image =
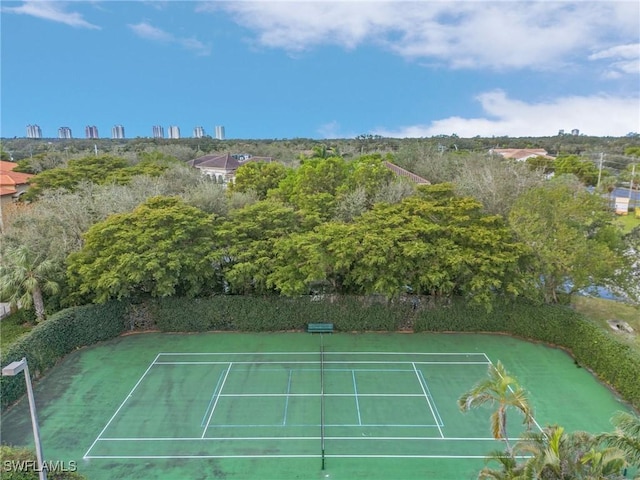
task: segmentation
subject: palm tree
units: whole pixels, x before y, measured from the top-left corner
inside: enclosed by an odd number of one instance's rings
[[[528,457],[523,466],[523,478],[532,479],[551,479],[555,480],[576,479],[587,479],[591,480],[602,479],[616,480],[622,478],[622,471],[625,465],[624,453],[615,448],[599,448],[597,437],[585,432],[566,433],[563,427],[555,425],[546,428],[541,432],[529,432],[514,446],[514,451],[524,456]]]
[[[499,360],[496,365],[489,365],[487,378],[479,382],[470,390],[462,395],[458,400],[458,405],[461,411],[465,412],[486,404],[498,407],[491,417],[491,426],[493,437],[505,441],[508,454],[512,456],[512,450],[507,433],[507,409],[514,409],[521,412],[524,417],[523,423],[529,429],[534,422],[532,408],[529,403],[526,391],[520,386],[515,378],[508,374],[503,364]]]
[[[631,413],[625,412],[619,412],[611,419],[615,427],[615,432],[598,435],[598,439],[611,447],[617,448],[623,451],[629,465],[638,468],[638,476],[635,478],[640,478],[640,417]]]
[[[492,461],[500,463],[500,468],[496,468],[484,467],[480,472],[478,476],[478,480],[516,480],[522,478],[523,467],[517,461],[514,457],[503,451],[498,450],[491,453],[486,460],[487,463]]]
[[[34,253],[25,246],[9,247],[2,255],[2,263],[0,267],[0,300],[9,302],[12,309],[19,307],[28,308],[34,307],[37,321],[41,323],[45,318],[45,311],[43,293],[56,294],[59,290],[59,285],[54,279],[58,266],[52,261]]]

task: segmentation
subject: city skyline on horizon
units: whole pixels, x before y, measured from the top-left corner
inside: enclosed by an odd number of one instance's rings
[[[2,49],[0,138],[22,137],[25,125],[36,122],[49,137],[63,124],[80,133],[76,119],[88,119],[106,132],[114,123],[126,122],[128,137],[148,136],[149,125],[211,125],[211,120],[231,126],[234,138],[352,138],[364,134],[395,138],[416,138],[446,135],[496,137],[550,136],[561,130],[577,129],[592,136],[623,136],[640,130],[640,3],[620,0],[576,1],[446,1],[437,2],[371,1],[265,2],[81,0],[70,1],[3,0],[0,6]]]
[[[193,132],[192,137],[181,135],[179,126],[170,124],[167,128],[167,134],[165,137],[164,126],[156,125],[151,126],[152,131],[151,136],[145,136],[127,137],[125,134],[125,128],[122,124],[118,124],[111,126],[111,136],[99,136],[99,128],[94,125],[87,125],[84,127],[85,133],[85,137],[73,136],[73,128],[66,126],[62,126],[58,127],[56,136],[48,136],[44,134],[42,128],[36,123],[26,125],[26,135],[23,137],[14,136],[13,138],[54,139],[89,139],[93,138],[108,139],[145,138],[165,138],[169,139],[176,138],[200,138],[208,136],[212,138],[221,139],[225,139],[225,127],[221,125],[214,125],[214,135],[206,134],[207,129],[200,125],[193,126]]]

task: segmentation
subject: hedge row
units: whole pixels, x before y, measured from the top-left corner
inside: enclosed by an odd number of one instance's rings
[[[415,331],[501,332],[566,348],[571,352],[578,363],[588,368],[617,391],[636,408],[640,408],[640,383],[637,376],[640,371],[640,355],[615,337],[567,307],[534,305],[522,302],[496,303],[491,311],[456,300],[445,306],[414,305],[411,301],[398,301],[392,304],[376,297],[325,297],[312,299],[308,297],[288,298],[272,296],[223,296],[198,299],[172,297],[154,300],[144,305],[127,305],[117,302],[73,308],[58,312],[8,348],[0,358],[3,365],[26,356],[32,373],[37,378],[65,355],[77,348],[116,337],[126,329],[151,328],[172,332],[225,331],[250,331],[255,332],[301,330],[309,323],[332,322],[337,331],[394,331],[411,328]],[[25,392],[22,378],[2,377],[2,407],[12,403]]]
[[[291,298],[272,296],[257,297],[247,296],[215,296],[210,298],[194,299],[170,297],[154,301],[150,311],[159,330],[175,332],[225,330],[258,332],[271,331],[283,331],[304,329],[307,323],[332,322],[338,331],[397,331],[406,319],[409,308],[403,305],[389,308],[386,301],[377,302],[358,297],[325,297],[314,302],[308,296]]]
[[[66,309],[58,312],[45,321],[33,328],[29,333],[10,345],[0,356],[0,364],[3,366],[26,357],[32,378],[37,378],[41,376],[64,356],[78,348],[116,337],[123,332],[125,325],[126,304],[114,301],[99,305],[91,305]],[[2,392],[1,404],[3,408],[16,401],[27,390],[22,374],[14,377],[0,377],[0,388]]]
[[[608,332],[571,309],[563,306],[535,305],[521,302],[497,304],[492,312],[460,302],[455,302],[448,308],[422,311],[414,326],[414,331],[502,332],[512,334],[519,337],[562,347],[570,351],[577,363],[589,369],[604,382],[610,385],[637,409],[640,408],[640,382],[638,378],[640,370],[640,354]]]

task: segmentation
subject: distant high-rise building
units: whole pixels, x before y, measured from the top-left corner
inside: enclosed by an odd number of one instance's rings
[[[215,126],[215,138],[220,140],[224,140],[225,138],[225,130],[224,126]]]
[[[571,131],[571,135],[578,136],[579,134],[579,129],[572,129]]]
[[[88,139],[95,139],[99,138],[97,126],[86,126],[85,129],[85,137]]]
[[[37,139],[42,138],[42,133],[41,128],[37,125],[27,125],[27,138],[35,138]]]
[[[154,125],[152,128],[153,132],[153,138],[164,138],[164,129],[163,127],[158,125]]]
[[[565,130],[564,129],[560,129],[558,133],[559,136],[561,136],[565,134]]]
[[[123,139],[125,138],[125,134],[124,127],[121,125],[116,125],[112,127],[111,131],[112,135],[112,139]]]
[[[194,138],[201,138],[205,136],[205,131],[203,127],[201,126],[199,126],[194,128],[193,135]]]
[[[58,130],[58,138],[61,139],[71,139],[72,137],[72,133],[70,128],[68,127],[60,127]]]
[[[168,129],[168,138],[173,139],[179,139],[180,137],[180,130],[178,126],[169,126]]]

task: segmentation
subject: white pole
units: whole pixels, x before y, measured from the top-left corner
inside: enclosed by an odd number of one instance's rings
[[[633,206],[631,201],[634,183],[635,173],[635,164],[632,164],[632,170],[629,188],[629,207]],[[637,207],[636,203],[635,198],[633,203],[634,207]]]
[[[39,480],[47,480],[46,467],[43,461],[43,456],[38,424],[36,409],[32,386],[26,358],[22,358],[25,363],[24,372],[26,384],[31,417],[32,424],[35,443],[38,467]]]
[[[598,175],[597,185],[596,188],[598,189],[600,187],[602,171],[603,161],[603,154],[601,151],[600,156],[599,166]]]

